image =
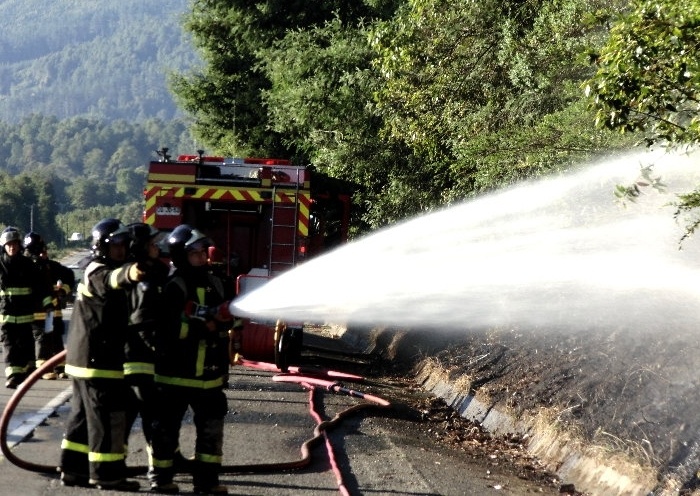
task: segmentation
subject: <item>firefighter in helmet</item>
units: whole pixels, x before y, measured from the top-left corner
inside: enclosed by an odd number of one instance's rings
[[[52,312],[46,312],[41,309],[34,314],[33,330],[36,349],[36,367],[38,368],[47,360],[64,350],[63,338],[65,333],[65,324],[62,317],[62,311],[65,307],[67,299],[75,285],[75,276],[73,271],[59,262],[49,258],[46,244],[41,235],[35,232],[30,232],[25,235],[24,242],[24,254],[32,260],[45,279],[52,291],[52,303],[54,308]],[[59,364],[52,370],[45,373],[41,378],[45,379],[55,379],[64,376],[64,364]]]
[[[110,218],[99,221],[92,229],[91,260],[78,287],[68,339],[65,371],[72,379],[71,412],[67,421],[66,431],[61,447],[61,479],[64,486],[86,486],[123,491],[139,491],[139,482],[126,479],[125,445],[127,385],[124,379],[125,339],[128,322],[128,302],[127,291],[144,278],[144,273],[137,263],[125,263],[130,237],[128,229],[117,219]]]
[[[35,312],[38,308],[45,311],[53,308],[48,284],[32,262],[22,254],[22,236],[16,227],[7,227],[0,234],[0,314],[0,332],[5,355],[6,368],[5,372],[6,380],[5,387],[15,389],[34,368],[35,354],[32,327]]]
[[[157,329],[155,376],[158,408],[154,424],[152,450],[149,462],[149,477],[152,492],[178,493],[178,486],[173,483],[174,465],[181,422],[188,407],[193,409],[197,440],[192,470],[195,493],[206,494],[227,494],[227,488],[218,482],[222,459],[224,419],[227,410],[227,402],[224,390],[228,377],[229,360],[228,351],[228,329],[232,320],[221,279],[211,273],[208,264],[208,249],[212,244],[211,240],[198,230],[188,225],[180,225],[174,229],[166,240],[174,269],[165,287],[165,298],[168,303],[164,310],[163,325]]]
[[[127,439],[132,426],[137,416],[141,416],[143,433],[147,443],[150,447],[154,404],[154,344],[155,330],[160,321],[160,314],[164,307],[163,289],[170,270],[167,264],[160,259],[160,249],[156,243],[161,231],[145,223],[138,222],[127,225],[131,236],[129,254],[129,259],[141,265],[145,273],[143,280],[129,292],[130,314],[126,342],[124,372],[126,381],[130,388],[130,395],[127,410]]]

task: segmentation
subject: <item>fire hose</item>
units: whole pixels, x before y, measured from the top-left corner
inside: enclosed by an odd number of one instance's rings
[[[290,367],[288,373],[275,375],[272,380],[276,382],[290,382],[297,383],[309,390],[309,403],[310,413],[316,423],[312,437],[301,444],[301,458],[286,462],[237,465],[225,465],[221,467],[221,473],[268,473],[278,471],[288,471],[301,469],[308,466],[312,461],[311,449],[324,440],[330,464],[336,478],[340,492],[344,495],[349,494],[344,484],[342,474],[336,462],[333,448],[327,435],[328,431],[338,426],[346,418],[361,411],[379,408],[390,408],[392,403],[377,396],[364,393],[345,387],[339,380],[362,382],[364,378],[360,376],[327,370],[312,369],[301,367]],[[24,380],[7,403],[0,419],[0,449],[7,460],[20,468],[30,471],[42,473],[55,474],[61,470],[59,466],[36,464],[22,459],[15,455],[10,448],[7,441],[7,432],[10,419],[21,400],[30,388],[40,379],[43,374],[64,360],[66,352],[63,351],[45,362]],[[363,399],[368,403],[357,404],[339,412],[331,420],[323,420],[316,408],[318,395],[321,390]],[[238,358],[235,363],[245,367],[266,371],[279,371],[275,365],[264,362],[256,362]],[[145,466],[132,466],[128,468],[130,475],[144,474],[147,470]]]
[[[65,359],[66,351],[62,352],[49,359],[26,378],[19,386],[6,405],[0,420],[0,449],[7,460],[19,467],[26,470],[42,473],[57,473],[59,468],[54,466],[35,464],[24,460],[16,456],[11,450],[7,442],[7,430],[12,416],[21,399],[26,393],[41,377],[46,371],[51,370]]]

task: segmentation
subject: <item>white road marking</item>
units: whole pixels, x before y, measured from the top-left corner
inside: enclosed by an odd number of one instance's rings
[[[35,428],[45,421],[45,419],[51,415],[62,405],[71,398],[72,391],[72,387],[68,387],[57,395],[42,408],[36,412],[32,412],[18,418],[13,417],[10,422],[8,428],[7,445],[11,448],[31,436]]]

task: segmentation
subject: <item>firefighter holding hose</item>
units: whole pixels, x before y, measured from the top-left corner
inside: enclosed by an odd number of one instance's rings
[[[175,470],[174,465],[181,423],[188,407],[193,410],[196,433],[196,442],[192,472],[195,494],[227,494],[227,488],[219,483],[223,452],[224,417],[227,411],[227,401],[224,389],[228,379],[229,358],[228,353],[228,330],[231,326],[232,317],[229,312],[222,281],[208,269],[208,248],[214,243],[202,233],[189,225],[180,225],[173,230],[167,240],[171,261],[175,269],[165,287],[165,299],[169,304],[164,308],[163,325],[157,329],[155,376],[158,409],[153,427],[152,452],[149,458],[149,477],[152,492],[165,493],[178,493],[180,488],[173,481]]]
[[[136,263],[125,263],[130,237],[128,229],[117,219],[110,218],[99,221],[92,229],[92,258],[78,287],[68,340],[65,371],[72,379],[71,409],[61,447],[61,481],[64,486],[81,486],[120,491],[139,491],[138,481],[128,480],[125,459],[126,402],[128,397],[128,388],[124,379],[125,339],[128,322],[128,307],[127,291],[144,278],[144,273]]]
[[[160,250],[156,242],[160,232],[154,227],[144,223],[127,224],[131,236],[128,259],[139,264],[145,272],[143,280],[129,292],[130,312],[126,341],[124,371],[125,379],[130,389],[127,417],[126,442],[136,418],[140,415],[142,422],[142,430],[148,446],[151,445],[153,413],[155,406],[154,387],[155,330],[159,323],[164,304],[163,289],[170,270],[167,264],[160,259]]]

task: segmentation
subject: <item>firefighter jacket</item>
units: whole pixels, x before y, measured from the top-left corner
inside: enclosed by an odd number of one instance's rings
[[[222,387],[229,368],[228,345],[228,325],[209,318],[200,318],[188,314],[187,308],[193,303],[213,309],[224,302],[224,292],[221,280],[208,272],[205,267],[185,271],[178,269],[173,273],[165,287],[165,299],[167,303],[165,309],[163,326],[157,330],[156,345],[155,382],[161,384],[206,389]]]
[[[47,285],[51,288],[52,303],[54,310],[54,318],[62,318],[62,311],[66,306],[66,302],[75,287],[75,274],[71,269],[54,260],[32,257],[37,269],[42,273]],[[46,319],[46,312],[42,306],[34,313],[34,320],[42,321]]]
[[[165,300],[163,291],[170,270],[169,266],[158,259],[141,262],[144,268],[145,276],[143,280],[134,286],[129,295],[130,313],[125,352],[125,359],[124,370],[126,375],[139,374],[147,374],[152,376],[154,372],[155,329],[161,323]]]
[[[127,289],[133,287],[127,276],[131,263],[120,266],[94,260],[85,269],[84,278],[78,285],[68,339],[65,372],[75,378],[87,379],[98,378],[119,379],[123,378],[124,353],[128,320],[128,300]]]
[[[34,320],[34,313],[37,308],[45,308],[51,306],[50,288],[42,274],[37,269],[31,259],[22,255],[10,257],[4,251],[0,257],[0,326],[8,323],[17,324],[31,324]]]

